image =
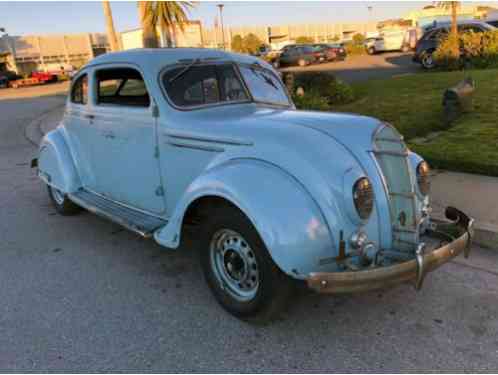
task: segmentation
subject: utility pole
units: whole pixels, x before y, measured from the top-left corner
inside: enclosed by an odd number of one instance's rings
[[[224,28],[223,17],[223,10],[224,4],[218,4],[217,7],[219,8],[220,18],[221,27],[222,35],[222,40],[223,50],[225,50],[226,49],[225,44]]]

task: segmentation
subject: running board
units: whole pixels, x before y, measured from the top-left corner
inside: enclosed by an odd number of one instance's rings
[[[75,203],[91,212],[108,219],[122,226],[147,238],[151,237],[154,231],[167,224],[167,221],[150,215],[115,202],[94,193],[80,188],[76,193],[68,194],[69,199]]]

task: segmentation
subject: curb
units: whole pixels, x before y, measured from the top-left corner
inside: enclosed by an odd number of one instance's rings
[[[48,132],[43,129],[43,122],[54,113],[64,108],[65,104],[59,104],[45,111],[37,118],[26,125],[24,129],[24,136],[33,146],[38,147],[39,144],[44,135]]]

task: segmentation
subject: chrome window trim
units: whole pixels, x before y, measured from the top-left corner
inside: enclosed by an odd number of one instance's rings
[[[212,103],[190,106],[179,106],[175,104],[168,94],[163,82],[163,76],[169,71],[176,68],[189,65],[189,62],[183,62],[166,65],[159,73],[158,78],[158,84],[163,95],[171,107],[180,111],[189,111],[227,105],[250,103],[254,101],[242,77],[241,76],[236,63],[232,61],[224,60],[215,60],[213,61],[202,61],[194,66],[197,67],[202,66],[231,65],[240,81],[246,94],[249,99],[233,101],[220,101]]]

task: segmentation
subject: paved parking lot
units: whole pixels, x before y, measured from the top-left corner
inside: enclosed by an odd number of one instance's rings
[[[331,62],[311,65],[303,68],[299,67],[287,67],[280,70],[285,71],[301,72],[305,71],[324,71],[332,73],[346,82],[355,82],[373,79],[389,78],[397,75],[414,73],[422,71],[420,66],[412,62],[412,53],[389,52],[391,53],[385,53],[373,55],[348,56],[345,61]]]
[[[31,123],[36,128],[36,118],[65,101],[63,97],[38,96],[35,89],[34,97],[0,99],[0,293],[0,371],[80,371],[249,372],[353,372],[442,371],[453,372],[498,370],[498,252],[474,247],[470,260],[458,259],[427,278],[423,291],[416,293],[410,285],[380,292],[338,297],[301,294],[295,296],[291,307],[282,320],[265,327],[248,325],[225,313],[214,300],[202,277],[196,253],[187,246],[181,251],[170,251],[89,213],[73,217],[62,217],[56,214],[49,201],[46,189],[28,166],[37,149],[25,139],[25,126]]]

